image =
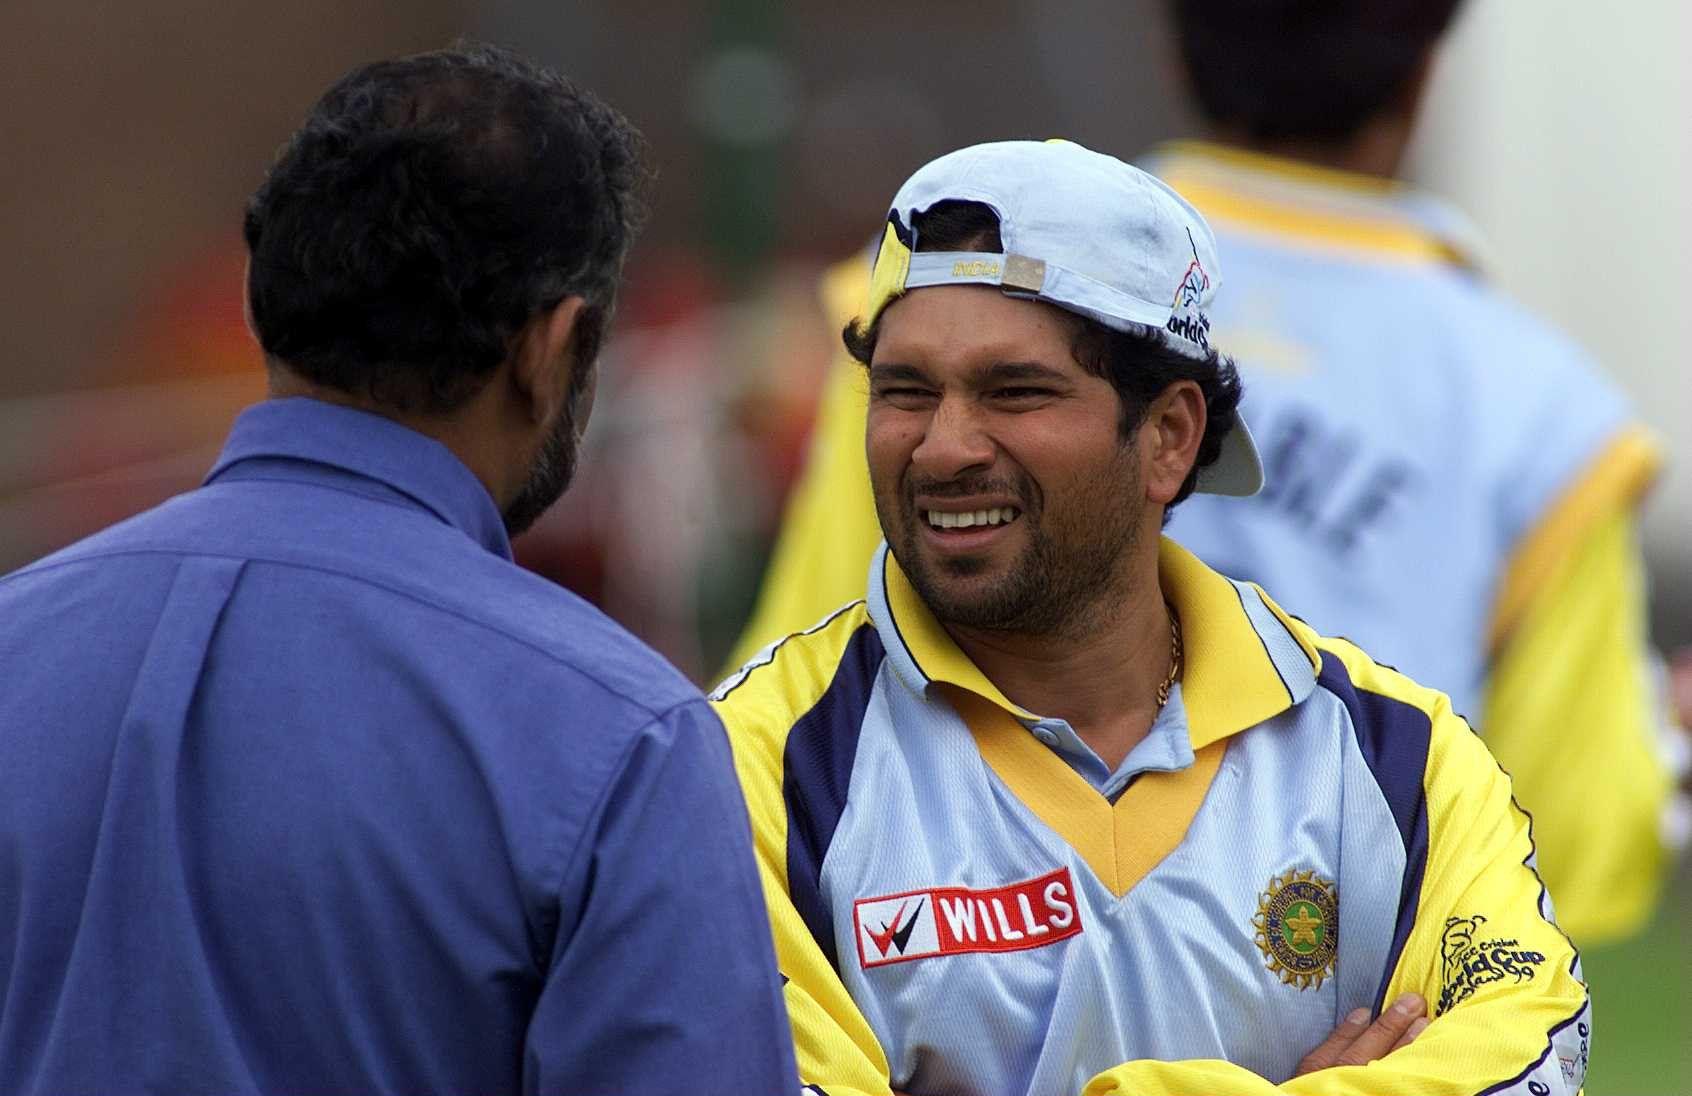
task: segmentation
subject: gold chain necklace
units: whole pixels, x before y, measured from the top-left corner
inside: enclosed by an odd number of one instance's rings
[[[1169,613],[1171,628],[1171,665],[1167,676],[1159,685],[1156,696],[1157,707],[1160,711],[1166,704],[1181,668],[1183,649],[1179,616],[1170,608]]]

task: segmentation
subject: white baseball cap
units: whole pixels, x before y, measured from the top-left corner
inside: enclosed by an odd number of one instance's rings
[[[1067,141],[1000,141],[968,147],[933,160],[908,179],[895,196],[875,265],[865,323],[872,324],[892,301],[909,289],[950,284],[993,284],[1011,296],[1044,301],[1123,332],[1155,336],[1173,351],[1201,362],[1210,357],[1208,308],[1221,281],[1214,236],[1196,210],[1160,180],[1121,161]],[[1004,252],[918,252],[914,218],[943,201],[977,202],[990,207],[997,216]],[[1250,496],[1262,488],[1264,470],[1244,419],[1237,416],[1215,463],[1199,472],[1195,490],[1219,495]]]

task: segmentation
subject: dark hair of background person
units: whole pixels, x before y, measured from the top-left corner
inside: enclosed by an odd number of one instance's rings
[[[1171,349],[1159,335],[1121,332],[1077,314],[1063,312],[1075,321],[1076,333],[1070,348],[1076,360],[1089,374],[1109,380],[1121,401],[1120,435],[1126,440],[1137,432],[1151,403],[1171,384],[1185,380],[1196,382],[1203,393],[1207,414],[1206,425],[1193,468],[1165,512],[1166,522],[1170,511],[1193,492],[1199,472],[1219,459],[1222,441],[1237,420],[1243,387],[1234,362],[1213,350],[1200,362]],[[990,207],[980,203],[948,199],[913,217],[917,252],[965,251],[1004,252],[997,216]],[[867,327],[855,319],[841,333],[848,353],[866,367],[870,364],[879,332],[880,318]]]
[[[1182,58],[1200,109],[1211,122],[1237,130],[1248,139],[1263,142],[1299,141],[1330,145],[1343,144],[1406,91],[1427,54],[1450,24],[1462,0],[1169,0]]]
[[[255,331],[269,359],[317,384],[354,394],[400,412],[447,413],[469,400],[507,356],[513,339],[531,318],[572,295],[585,300],[574,343],[579,362],[593,361],[613,307],[623,261],[644,213],[644,145],[638,132],[614,109],[550,70],[499,47],[462,42],[453,48],[361,66],[340,80],[318,101],[247,205],[243,230],[250,253],[249,302]]]

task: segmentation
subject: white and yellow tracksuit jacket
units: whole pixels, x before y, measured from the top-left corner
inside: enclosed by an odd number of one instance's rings
[[[1509,781],[1444,697],[1376,664],[1351,644],[1318,636],[1252,586],[1227,580],[1166,539],[1159,560],[1163,593],[1183,622],[1184,674],[1152,732],[1171,742],[1112,802],[1047,745],[1068,728],[1015,706],[967,660],[936,623],[884,547],[873,560],[868,597],[762,652],[715,691],[748,801],[804,1083],[829,1096],[950,1093],[1228,1096],[1265,1093],[1565,1096],[1580,1089],[1589,1048],[1590,1008],[1575,949],[1557,928],[1535,870],[1528,818],[1512,803]],[[1407,990],[1423,994],[1437,1018],[1413,1045],[1371,1065],[1289,1079],[1297,1063],[1358,1005],[1376,1009]]]

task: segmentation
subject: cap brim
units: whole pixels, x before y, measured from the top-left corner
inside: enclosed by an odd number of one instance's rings
[[[1200,471],[1194,491],[1210,494],[1237,497],[1247,497],[1255,494],[1263,487],[1265,480],[1261,460],[1253,438],[1243,417],[1236,417],[1235,427],[1224,437],[1218,459],[1210,466]]]

